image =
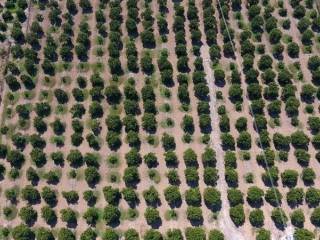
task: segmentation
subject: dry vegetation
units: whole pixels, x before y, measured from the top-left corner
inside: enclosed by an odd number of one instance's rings
[[[295,240],[310,240],[319,238],[320,214],[320,181],[317,173],[320,166],[320,119],[319,115],[320,83],[320,16],[312,0],[246,0],[121,0],[2,0],[0,4],[0,42],[3,91],[1,104],[0,149],[0,239],[29,240],[92,240],[96,239],[116,240],[122,237],[126,240],[204,240],[279,239],[286,233],[294,234]]]

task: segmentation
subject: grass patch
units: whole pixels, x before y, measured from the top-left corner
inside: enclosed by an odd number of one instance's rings
[[[68,111],[68,106],[67,106],[63,104],[59,104],[56,106],[55,113],[55,114],[59,115],[63,115],[67,113]]]
[[[7,104],[12,105],[14,105],[19,101],[20,97],[20,93],[16,92],[12,93],[14,92],[8,92],[5,96],[5,100],[4,100]]]
[[[14,110],[10,107],[8,107],[7,109],[6,107],[4,114],[6,119],[12,119],[15,114]]]
[[[118,172],[112,171],[111,171],[107,177],[108,181],[111,183],[119,183],[121,179],[120,174]]]
[[[3,208],[3,212],[5,219],[10,221],[16,218],[18,211],[16,207],[17,206],[11,205]]]
[[[308,45],[310,46],[303,46],[303,50],[302,48],[303,52],[303,53],[307,54],[311,54],[312,52],[312,45]]]
[[[49,88],[53,88],[54,87],[56,83],[56,79],[51,77],[45,76],[43,80],[42,79],[42,84],[47,87]]]
[[[68,62],[59,62],[55,64],[55,68],[56,72],[60,73],[66,71],[71,71],[72,67],[73,67],[72,63]]]
[[[94,73],[100,73],[104,71],[105,69],[105,64],[104,66],[103,62],[98,62],[91,64],[91,68]]]
[[[158,81],[156,73],[153,73],[151,76],[151,77],[146,78],[146,85],[147,83],[151,84],[154,88],[157,88],[159,84],[159,81]]]
[[[281,122],[279,118],[271,118],[269,122],[268,122],[270,127],[273,128],[281,126]]]
[[[307,104],[304,109],[304,112],[308,114],[313,114],[314,112],[314,106],[311,104]]]
[[[251,171],[250,173],[248,173],[244,175],[244,179],[246,183],[253,183],[254,181],[254,175]]]
[[[211,134],[205,134],[202,136],[201,137],[199,140],[200,143],[205,144],[209,144],[210,140],[211,142],[210,135]]]
[[[116,154],[112,155],[110,155],[107,159],[107,163],[109,167],[114,168],[116,168],[120,166],[121,162],[121,161],[118,155]]]
[[[39,175],[41,179],[45,179],[46,180],[48,184],[55,184],[59,182],[61,178],[62,174],[61,168],[60,170],[58,167],[47,172],[45,172],[41,169],[39,172]]]
[[[162,180],[161,179],[159,172],[155,169],[151,169],[148,171],[148,175],[151,180],[156,183],[158,183]]]
[[[31,100],[35,98],[35,94],[36,95],[34,90],[29,90],[31,91],[26,90],[28,91],[24,91],[22,95],[23,95],[23,98],[27,100]]]
[[[161,121],[160,126],[163,128],[172,128],[176,125],[175,124],[173,119],[168,117],[168,118],[165,119]]]
[[[102,48],[104,47],[99,47],[101,46],[97,47],[94,49],[94,54],[98,57],[103,57],[103,56],[105,53],[104,49]]]
[[[165,213],[165,219],[168,221],[173,220],[177,220],[178,218],[178,214],[175,210],[171,209],[169,211],[168,209]]]
[[[61,84],[64,85],[69,86],[71,84],[72,80],[70,76],[63,76],[61,79]]]
[[[120,115],[122,111],[122,109],[121,105],[113,105],[111,106],[110,106],[109,110],[111,115],[112,114]]]
[[[297,81],[303,81],[303,75],[301,71],[300,63],[298,62],[296,62],[288,65],[288,69],[291,73],[293,75],[293,79]]]
[[[185,133],[182,138],[182,141],[187,144],[191,143],[192,141],[193,143],[193,136],[191,134],[187,133]]]
[[[191,106],[187,104],[182,104],[181,106],[180,104],[179,110],[182,112],[190,112],[191,110]]]
[[[152,147],[157,147],[159,144],[159,140],[158,136],[152,135],[148,135],[146,138],[146,142],[150,145],[154,146]]]
[[[212,212],[208,221],[211,223],[217,220],[219,215],[219,212]]]
[[[139,217],[139,213],[136,209],[130,208],[126,210],[122,210],[121,212],[121,216],[120,219],[122,220],[126,220],[133,221],[137,218]]]
[[[169,103],[165,103],[163,104],[159,107],[159,111],[162,112],[167,113],[171,113],[172,111],[172,109]]]
[[[50,139],[50,143],[53,144],[54,144],[58,147],[60,147],[64,146],[65,138],[64,136],[52,136]]]
[[[51,102],[53,98],[53,92],[50,90],[41,90],[40,94],[39,95],[39,101],[46,101]]]
[[[319,53],[320,49],[320,43],[317,43],[315,46],[316,49]]]
[[[31,121],[28,119],[21,119],[21,117],[18,121],[18,126],[20,130],[24,130],[24,131],[29,129],[31,125]]]
[[[292,42],[292,36],[288,35],[289,34],[284,34],[282,37],[282,43],[283,41],[286,45],[287,44]]]
[[[17,125],[15,124],[8,124],[7,127],[8,129],[6,135],[9,139],[11,139],[13,134],[14,134],[15,130],[17,127]]]
[[[105,41],[105,40],[102,36],[98,35],[95,40],[95,43],[98,45],[104,45]]]
[[[251,158],[250,152],[248,151],[240,151],[239,154],[240,159],[244,161],[249,161]]]
[[[172,94],[171,93],[170,89],[169,89],[165,87],[161,86],[160,89],[160,93],[161,97],[168,99],[170,99]]]
[[[85,73],[89,71],[90,69],[90,64],[86,62],[82,62],[78,64],[77,69],[78,70],[82,73]]]
[[[0,230],[0,239],[1,239],[5,240],[10,239],[10,230],[9,228],[1,227]]]

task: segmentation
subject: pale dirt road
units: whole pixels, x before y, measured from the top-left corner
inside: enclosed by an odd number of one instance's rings
[[[211,68],[211,63],[209,55],[209,48],[207,44],[204,44],[201,49],[201,55],[203,59],[204,67],[206,74],[206,78],[210,91],[210,96],[211,118],[213,126],[214,131],[211,132],[211,139],[213,148],[216,152],[217,164],[217,168],[219,172],[219,178],[218,182],[217,187],[221,194],[222,205],[218,220],[218,222],[220,229],[224,233],[227,240],[245,240],[244,234],[238,229],[236,227],[230,218],[229,213],[229,204],[227,198],[227,185],[225,181],[225,173],[223,151],[221,145],[219,132],[217,131],[219,128],[219,123],[218,114],[216,108],[216,99],[215,94],[213,88],[215,87],[213,79],[213,71]]]

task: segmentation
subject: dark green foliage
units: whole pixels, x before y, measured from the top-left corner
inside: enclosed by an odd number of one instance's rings
[[[91,207],[90,209],[89,207],[83,215],[83,218],[86,220],[87,224],[92,225],[94,226],[98,220],[99,216],[99,212],[97,208]]]
[[[76,240],[75,234],[69,229],[67,228],[61,228],[59,231],[58,236],[58,240]]]
[[[256,209],[251,211],[249,216],[249,220],[252,226],[256,227],[260,227],[264,225],[264,218],[263,211],[259,209]]]
[[[143,237],[144,240],[163,240],[163,238],[160,232],[156,230],[152,229],[148,230],[147,230]]]
[[[290,215],[291,222],[295,227],[302,228],[304,226],[305,218],[303,211],[300,209],[296,209],[298,210],[294,210]]]
[[[8,152],[7,156],[7,160],[10,164],[13,167],[20,168],[23,164],[25,160],[25,158],[24,156],[20,151],[16,150],[12,150]]]
[[[305,197],[307,204],[311,207],[315,207],[319,205],[320,201],[320,190],[316,188],[312,187],[310,187],[306,192],[306,197]]]
[[[152,226],[155,225],[161,221],[161,219],[159,215],[159,211],[155,208],[151,207],[148,207],[145,212],[144,215],[146,220],[148,224]]]
[[[40,201],[40,195],[37,189],[29,185],[28,185],[21,190],[21,195],[22,199],[26,201],[30,204],[34,204]]]
[[[302,204],[303,202],[304,196],[304,192],[302,188],[293,188],[288,191],[290,192],[287,192],[287,199],[288,205],[292,206],[296,206]]]
[[[288,219],[284,211],[280,208],[276,208],[272,210],[271,214],[271,218],[276,226],[277,227],[280,229],[283,229],[281,228],[285,227],[286,223],[287,223]]]
[[[33,225],[34,221],[35,223],[37,219],[37,211],[32,208],[31,206],[26,206],[28,207],[22,207],[20,210],[19,215],[21,219],[24,223],[29,225]]]
[[[286,171],[285,169],[285,171],[281,173],[281,176],[282,182],[284,186],[293,187],[297,184],[298,174],[298,172],[294,170],[287,169]]]
[[[282,195],[281,194],[277,188],[272,188],[274,187],[270,188],[266,191],[265,196],[265,200],[270,204],[273,206],[279,206],[277,205],[281,204],[282,199]]]
[[[189,227],[185,229],[185,232],[186,240],[204,240],[206,239],[206,235],[204,229],[203,229],[199,227]]]
[[[239,190],[234,188],[230,188],[229,190],[228,188],[228,199],[231,206],[235,206],[239,204],[243,204],[244,203],[243,198],[243,193]]]
[[[103,192],[105,199],[109,204],[116,205],[118,204],[121,197],[121,193],[120,193],[119,189],[115,188],[110,187],[112,186],[108,186],[103,188]]]
[[[35,239],[35,235],[33,231],[27,226],[23,224],[20,224],[12,229],[12,233],[11,233],[14,240],[33,240]]]
[[[51,207],[47,206],[46,206],[42,208],[41,209],[41,216],[45,221],[46,223],[50,225],[54,225],[57,221],[57,216],[55,212]]]
[[[235,206],[230,208],[229,213],[231,219],[236,226],[240,226],[244,224],[245,220],[245,216],[244,212],[243,205],[237,205]]]
[[[255,186],[253,186],[249,188],[247,194],[247,199],[248,203],[252,206],[260,206],[263,202],[263,198],[264,194],[263,190]]]
[[[105,207],[103,213],[103,217],[106,222],[107,225],[112,225],[118,223],[120,218],[120,212],[118,208],[112,205],[109,205]]]
[[[298,229],[295,229],[294,235],[294,239],[297,240],[313,240],[315,238],[315,234],[312,232],[306,229],[300,228],[296,228]]]
[[[200,206],[201,202],[201,196],[200,192],[198,188],[192,188],[188,189],[185,193],[185,199],[188,205],[195,206]]]

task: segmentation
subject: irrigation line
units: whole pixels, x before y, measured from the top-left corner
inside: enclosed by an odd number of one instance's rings
[[[32,0],[29,0],[28,5],[28,14],[27,21],[26,30],[26,34],[28,34],[30,21],[31,10]]]
[[[320,0],[315,0],[316,8],[316,9],[319,14],[320,10]]]
[[[246,100],[247,100],[249,104],[248,105],[251,116],[252,114],[254,127],[258,134],[258,143],[263,151],[262,152],[263,157],[265,166],[267,171],[270,182],[270,184],[274,193],[275,199],[277,203],[278,207],[281,207],[281,202],[278,197],[275,189],[275,185],[272,179],[270,172],[270,168],[268,163],[267,160],[263,145],[261,140],[260,133],[255,120],[255,116],[251,106],[251,102],[247,94],[246,95]],[[223,11],[221,5],[220,0],[217,0],[219,7],[220,13],[222,17],[223,21],[225,25],[228,37],[231,44],[232,49],[235,55],[236,61],[237,67],[238,65],[239,70],[242,69],[240,64],[239,62],[239,58],[237,57],[237,53],[233,42],[230,33]],[[282,212],[283,211],[280,211],[280,215],[282,220],[282,222],[285,228],[288,227],[289,224],[286,223],[285,218]]]

